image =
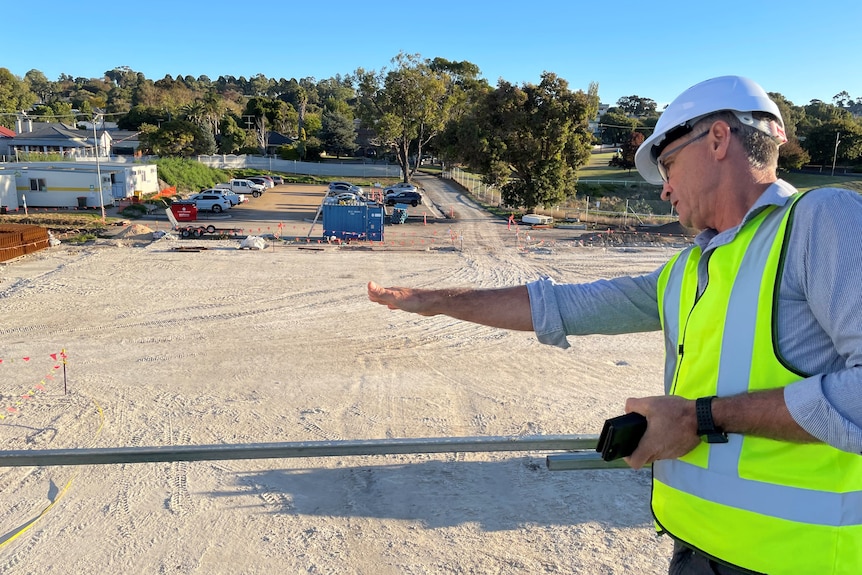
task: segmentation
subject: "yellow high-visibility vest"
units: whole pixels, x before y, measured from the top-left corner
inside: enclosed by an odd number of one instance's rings
[[[774,574],[862,574],[862,457],[821,443],[801,444],[730,433],[728,444],[701,444],[680,459],[657,461],[653,466],[652,508],[657,529],[715,559],[756,572]],[[715,249],[706,259],[695,245],[672,258],[661,272],[658,286],[659,306],[666,347],[665,392],[691,399],[712,395],[725,396],[764,389],[779,388],[811,375],[797,372],[783,360],[777,347],[776,317],[785,248],[798,195],[783,206],[771,206],[746,223],[731,242]],[[698,267],[709,269],[708,282],[698,296]]]

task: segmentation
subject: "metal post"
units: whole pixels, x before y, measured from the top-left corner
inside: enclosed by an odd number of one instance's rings
[[[0,467],[111,464],[157,462],[196,461],[346,456],[434,453],[465,452],[575,450],[592,450],[592,456],[599,456],[595,451],[598,440],[597,435],[571,435],[567,436],[523,436],[436,438],[416,438],[275,443],[159,446],[77,449],[0,451]]]
[[[834,176],[836,164],[837,156],[837,151],[840,140],[840,138],[839,140],[840,132],[836,132],[836,138],[833,159],[832,170],[831,175]]]
[[[590,451],[577,451],[570,453],[548,455],[546,458],[546,465],[549,471],[566,471],[571,470],[594,469],[629,468],[623,459],[618,459],[608,462],[603,460],[598,452]]]
[[[104,223],[106,220],[102,188],[101,171],[100,173],[99,145],[96,132],[96,123],[98,115],[94,114],[93,120],[94,142],[96,157],[97,174],[99,197],[99,202],[101,210],[102,222]]]

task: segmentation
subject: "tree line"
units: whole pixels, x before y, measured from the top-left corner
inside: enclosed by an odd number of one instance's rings
[[[545,71],[537,84],[514,85],[501,79],[495,87],[480,77],[480,69],[472,63],[400,53],[382,70],[357,69],[353,74],[325,79],[271,79],[260,74],[250,77],[167,76],[154,81],[125,66],[109,70],[100,78],[76,78],[63,74],[54,82],[34,68],[20,78],[0,67],[0,124],[14,129],[16,114],[23,111],[36,120],[72,124],[100,117],[116,122],[119,128],[138,132],[143,154],[190,157],[201,154],[264,153],[272,131],[293,139],[277,152],[284,159],[316,159],[324,153],[335,155],[387,155],[399,164],[405,182],[411,178],[425,156],[430,154],[484,175],[485,184],[499,187],[504,203],[532,208],[541,205],[555,205],[575,195],[577,170],[588,162],[591,147],[600,142],[618,145],[623,151],[618,160],[623,168],[660,116],[654,101],[640,96],[623,97],[600,117],[598,133],[589,126],[599,112],[598,84],[592,83],[584,90],[572,90],[566,80]],[[794,168],[810,163],[859,163],[862,152],[862,120],[853,113],[862,111],[862,97],[854,101],[843,91],[830,104],[817,100],[798,107],[778,93],[770,93],[784,115],[789,142],[781,150],[781,168]]]
[[[845,90],[833,97],[832,104],[815,99],[804,105],[796,105],[777,92],[768,92],[769,97],[777,104],[784,120],[788,142],[780,148],[779,167],[785,169],[798,169],[810,164],[825,166],[835,163],[858,170],[862,167],[862,97],[853,100]],[[630,169],[634,167],[634,152],[643,140],[651,133],[660,115],[653,100],[634,95],[619,99],[616,106],[609,108],[600,118],[600,136],[602,143],[618,146],[622,152],[612,161],[614,165]]]

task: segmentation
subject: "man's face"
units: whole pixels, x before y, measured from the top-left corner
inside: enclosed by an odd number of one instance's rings
[[[708,188],[704,189],[704,175],[700,169],[699,160],[703,153],[703,145],[709,130],[693,134],[688,134],[669,144],[657,160],[659,171],[664,181],[661,198],[672,204],[679,217],[680,222],[685,226],[701,230],[710,227],[708,217],[711,211],[707,208],[705,201],[709,195]]]

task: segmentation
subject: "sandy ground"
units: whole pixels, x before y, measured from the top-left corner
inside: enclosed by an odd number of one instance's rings
[[[387,227],[388,246],[376,249],[271,243],[265,251],[240,250],[238,240],[208,240],[200,252],[177,252],[190,241],[167,239],[150,242],[139,236],[74,247],[63,244],[0,267],[0,394],[0,437],[7,449],[219,444],[358,439],[581,434],[597,434],[605,418],[620,414],[626,397],[661,393],[662,348],[659,334],[572,339],[568,351],[539,344],[533,334],[489,329],[442,317],[424,318],[390,310],[367,301],[364,284],[372,279],[385,285],[494,287],[522,283],[544,275],[575,282],[654,270],[676,247],[581,247],[575,235],[510,230],[505,221],[492,221],[437,181],[427,183],[427,195],[440,209],[458,202],[457,222]],[[339,574],[516,573],[665,574],[671,543],[655,536],[648,507],[650,472],[625,470],[547,471],[544,452],[506,452],[4,468],[0,472],[0,572],[7,574],[77,573],[244,574],[292,573]],[[308,228],[300,221],[286,235]]]

